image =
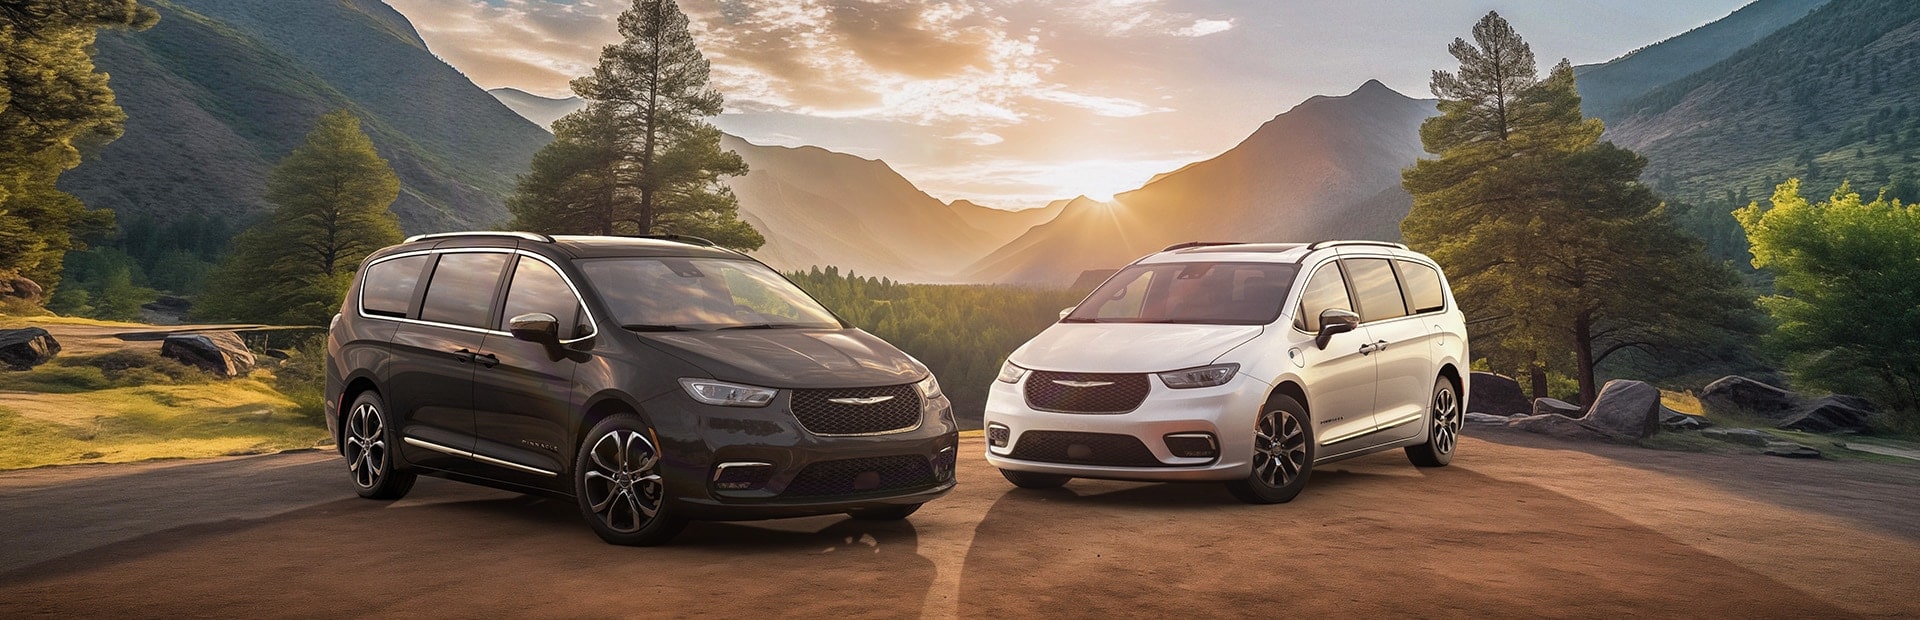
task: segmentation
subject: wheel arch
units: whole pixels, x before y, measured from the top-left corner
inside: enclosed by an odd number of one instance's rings
[[[344,419],[347,414],[352,402],[362,394],[370,391],[378,395],[383,394],[376,382],[370,375],[358,374],[349,378],[344,385],[336,412],[337,420],[330,420],[331,430],[337,451],[344,453],[343,437],[344,433]]]
[[[1304,408],[1308,419],[1312,420],[1312,406],[1307,397],[1304,387],[1293,379],[1284,379],[1275,385],[1269,395],[1269,399],[1282,395],[1292,398]]]

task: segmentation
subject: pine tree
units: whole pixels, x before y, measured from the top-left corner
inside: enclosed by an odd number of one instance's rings
[[[1676,229],[1657,196],[1638,181],[1646,162],[1638,155],[1600,140],[1601,122],[1582,117],[1571,65],[1563,60],[1540,80],[1529,47],[1497,13],[1490,13],[1474,27],[1475,44],[1456,39],[1449,51],[1462,63],[1458,74],[1437,70],[1431,83],[1442,113],[1420,128],[1424,146],[1440,158],[1420,161],[1404,174],[1403,185],[1414,197],[1414,206],[1401,227],[1409,245],[1434,257],[1445,268],[1457,298],[1474,324],[1477,350],[1495,366],[1529,373],[1535,396],[1545,396],[1548,372],[1564,372],[1579,380],[1582,401],[1590,403],[1597,391],[1596,366],[1614,354],[1628,349],[1684,351],[1752,329],[1736,276],[1706,258],[1700,241]]]
[[[292,324],[322,324],[337,310],[358,263],[373,251],[402,240],[397,217],[389,208],[398,196],[399,178],[377,152],[353,113],[343,110],[322,116],[303,144],[282,160],[269,176],[267,198],[276,205],[267,221],[237,237],[234,250],[210,280],[196,313],[206,318]]]
[[[706,237],[731,248],[758,249],[765,239],[737,216],[737,200],[720,179],[747,173],[747,167],[737,154],[720,149],[720,132],[706,120],[722,111],[722,96],[708,85],[709,64],[696,47],[685,17],[671,0],[638,0],[618,18],[623,41],[604,48],[594,73],[574,80],[572,90],[588,102],[586,107],[555,123],[556,140],[540,153],[510,203],[515,228],[554,233],[633,234],[675,233]]]
[[[59,175],[79,164],[81,146],[100,146],[119,136],[124,115],[115,102],[105,74],[95,72],[90,54],[96,31],[103,28],[146,28],[158,20],[158,14],[132,0],[11,0],[0,4],[0,279],[23,274],[51,291],[56,290],[64,252],[79,247],[79,235],[112,228],[111,212],[87,210],[78,200],[54,187]]]

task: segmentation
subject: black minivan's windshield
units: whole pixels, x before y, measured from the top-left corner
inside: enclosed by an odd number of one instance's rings
[[[825,308],[770,268],[753,261],[704,258],[637,257],[583,260],[576,263],[624,328],[640,331],[664,331],[773,328],[841,328],[841,323]]]
[[[1122,270],[1098,288],[1062,321],[1070,323],[1168,323],[1254,325],[1271,323],[1279,316],[1285,296],[1297,273],[1298,265],[1286,263],[1242,263],[1187,262],[1134,265]]]

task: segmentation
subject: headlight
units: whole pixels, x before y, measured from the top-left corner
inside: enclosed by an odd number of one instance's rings
[[[1004,363],[998,375],[997,380],[1006,383],[1017,383],[1027,374],[1028,370],[1024,368],[1014,365],[1009,361]]]
[[[1218,386],[1227,383],[1237,372],[1239,365],[1231,363],[1160,373],[1159,377],[1169,388],[1182,389]]]
[[[682,378],[680,383],[689,395],[696,400],[705,404],[738,407],[765,407],[778,392],[774,389],[729,383],[704,379]]]
[[[928,377],[915,385],[923,399],[929,401],[939,398],[943,395],[941,388],[935,376],[930,373]]]

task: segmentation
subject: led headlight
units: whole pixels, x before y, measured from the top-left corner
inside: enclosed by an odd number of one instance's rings
[[[941,388],[935,376],[930,373],[928,377],[915,385],[923,399],[929,401],[939,398],[943,395]]]
[[[1167,387],[1175,389],[1182,389],[1218,386],[1227,383],[1237,372],[1239,365],[1230,363],[1165,372],[1158,375]]]
[[[775,389],[737,384],[705,379],[681,378],[680,383],[689,395],[697,401],[711,405],[741,407],[763,407],[770,403],[777,393]]]
[[[1027,369],[1014,365],[1009,361],[1004,363],[998,375],[997,380],[1005,383],[1017,383],[1025,376],[1028,371]]]

